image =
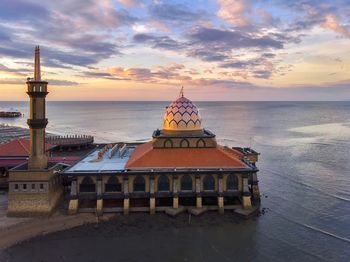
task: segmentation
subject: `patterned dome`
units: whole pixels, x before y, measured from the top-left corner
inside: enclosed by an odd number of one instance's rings
[[[201,122],[201,118],[198,110],[196,106],[188,99],[182,96],[172,103],[167,107],[164,115],[163,130],[168,131],[199,131],[203,130]]]

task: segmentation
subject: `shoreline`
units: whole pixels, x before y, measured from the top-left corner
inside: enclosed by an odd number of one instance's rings
[[[16,245],[26,241],[49,234],[65,231],[80,227],[82,231],[87,230],[81,226],[99,228],[97,227],[109,228],[110,234],[120,234],[124,231],[132,231],[136,234],[140,234],[150,229],[158,231],[172,229],[177,229],[185,227],[205,227],[216,226],[226,224],[237,224],[253,222],[260,216],[265,214],[264,210],[249,219],[245,219],[232,212],[228,211],[220,215],[216,212],[208,212],[199,216],[194,216],[187,213],[182,213],[175,217],[168,216],[164,213],[160,212],[154,215],[143,212],[133,213],[126,216],[116,213],[108,213],[98,217],[93,213],[80,213],[73,215],[68,215],[63,208],[63,206],[59,206],[53,215],[46,217],[23,218],[11,217],[7,217],[7,194],[0,195],[0,228],[1,232],[0,245],[0,253]]]
[[[0,252],[6,250],[6,249],[23,242],[39,236],[48,234],[68,230],[80,226],[97,222],[97,218],[92,214],[86,214],[82,213],[72,216],[63,215],[56,212],[55,214],[50,217],[44,218],[31,218],[26,221],[20,222],[9,227],[0,228],[2,232],[0,240]],[[105,220],[111,217],[107,216],[103,218],[98,218],[101,220]]]
[[[101,234],[111,236],[122,235],[127,233],[131,233],[137,235],[145,233],[149,231],[161,231],[174,229],[189,228],[215,227],[227,224],[237,225],[243,223],[254,223],[256,219],[245,220],[234,214],[228,212],[219,216],[217,213],[207,213],[197,217],[186,214],[182,214],[174,218],[162,213],[151,215],[147,213],[134,213],[127,216],[119,214],[108,214],[98,217],[91,213],[81,213],[71,216],[60,214],[57,211],[53,216],[46,218],[35,218],[28,221],[17,224],[8,228],[1,229],[2,233],[0,240],[0,253],[5,251],[10,248],[27,241],[47,235],[75,229],[79,231],[88,232],[92,229],[102,229]]]

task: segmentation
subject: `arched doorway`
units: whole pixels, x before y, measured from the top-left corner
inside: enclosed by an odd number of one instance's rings
[[[86,176],[82,181],[79,186],[79,191],[82,192],[94,192],[96,191],[96,187],[94,182],[90,176]]]
[[[215,189],[215,180],[213,176],[211,175],[206,175],[203,180],[203,189],[206,191],[214,191]]]
[[[227,178],[226,183],[226,190],[238,190],[238,179],[236,175],[234,175],[230,174]]]
[[[183,175],[181,178],[181,191],[192,191],[192,179],[190,175]]]
[[[105,185],[105,192],[121,192],[122,186],[117,177],[115,176],[111,176],[108,180],[106,184]]]
[[[165,175],[161,175],[158,179],[158,183],[157,185],[158,191],[169,191],[170,189],[170,185],[169,178]]]
[[[133,191],[136,192],[145,192],[145,181],[144,177],[140,176],[138,176],[134,179],[133,184]]]

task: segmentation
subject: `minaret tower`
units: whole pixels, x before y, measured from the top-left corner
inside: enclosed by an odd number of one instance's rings
[[[43,169],[47,168],[47,157],[45,153],[45,129],[48,122],[45,111],[45,98],[48,93],[47,88],[48,82],[41,80],[40,59],[40,50],[38,45],[35,49],[34,70],[34,79],[28,78],[27,85],[28,89],[27,93],[30,98],[30,114],[27,122],[30,129],[30,153],[28,163],[28,170],[37,169]]]

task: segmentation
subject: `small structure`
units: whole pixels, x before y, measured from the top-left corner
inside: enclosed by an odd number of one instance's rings
[[[48,143],[56,145],[59,149],[60,150],[66,149],[70,150],[73,148],[79,149],[83,148],[87,148],[92,145],[94,141],[94,137],[93,136],[85,135],[68,135],[64,136],[49,136],[45,139]]]
[[[15,139],[5,144],[0,144],[0,188],[8,188],[8,184],[9,170],[15,167],[27,163],[30,153],[30,140],[26,138],[18,138],[20,139]],[[52,154],[53,150],[56,146],[45,142],[45,153],[48,158],[48,161],[54,163],[62,163],[70,165],[80,160],[80,156],[57,156]]]
[[[84,212],[97,212],[100,216],[105,212],[122,212],[126,214],[139,211],[154,213],[164,211],[170,215],[175,215],[186,210],[193,214],[198,215],[208,210],[218,210],[221,214],[225,210],[245,210],[245,214],[251,214],[259,204],[260,198],[257,176],[257,170],[255,163],[258,159],[258,153],[251,149],[243,148],[230,148],[218,144],[214,133],[202,127],[202,121],[197,107],[181,93],[180,97],[166,108],[164,115],[163,129],[154,131],[151,142],[133,144],[129,143],[110,145],[97,149],[62,173],[70,180],[71,187],[69,209],[69,213]]]
[[[22,115],[22,113],[17,109],[13,108],[1,109],[0,107],[0,117],[8,118],[17,117],[21,117]]]

